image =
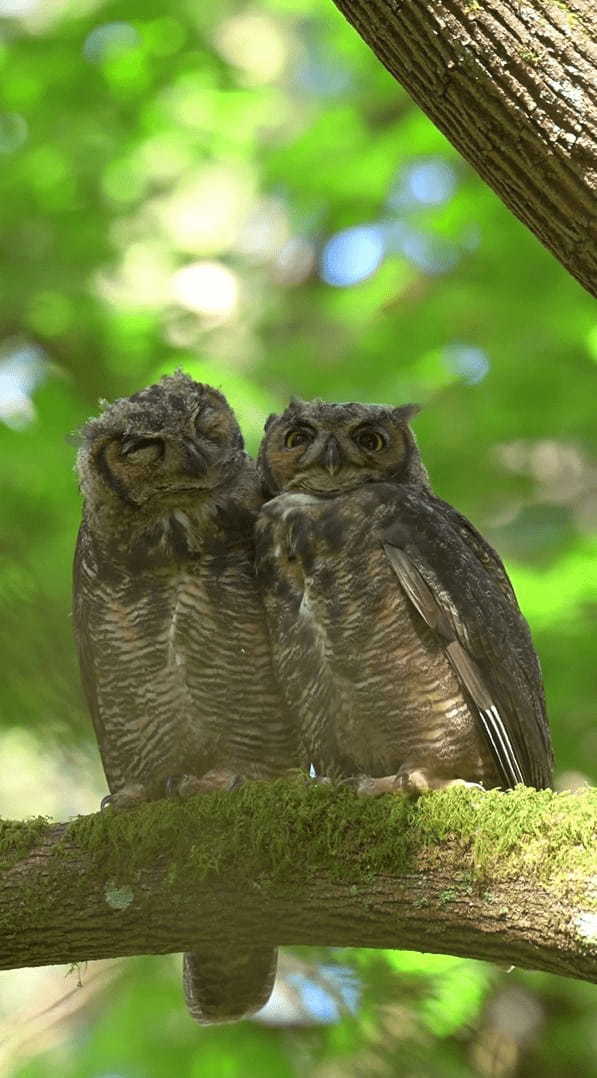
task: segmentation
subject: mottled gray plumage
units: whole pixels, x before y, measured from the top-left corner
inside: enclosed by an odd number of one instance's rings
[[[74,565],[74,620],[83,682],[114,806],[118,807],[177,791],[184,795],[226,783],[236,774],[251,778],[267,778],[283,772],[293,762],[290,729],[273,676],[262,604],[256,587],[253,560],[253,527],[262,500],[253,462],[246,456],[237,422],[223,395],[178,373],[130,397],[117,401],[84,426],[77,464],[85,504]],[[251,953],[217,954],[206,947],[185,957],[184,980],[189,1009],[199,1021],[227,1021],[261,1006],[270,994],[275,968],[275,952],[255,947]]]
[[[276,672],[300,727],[303,764],[313,764],[319,774],[374,777],[360,780],[361,792],[379,793],[389,789],[416,792],[464,781],[508,788],[521,781],[542,789],[551,783],[552,756],[539,663],[502,562],[469,521],[433,493],[408,422],[417,409],[294,401],[283,415],[270,417],[258,460],[269,501],[261,511],[257,529],[257,570],[265,601]]]

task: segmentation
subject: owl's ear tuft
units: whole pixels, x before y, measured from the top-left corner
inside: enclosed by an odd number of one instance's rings
[[[278,418],[275,413],[271,413],[265,421],[263,431],[267,431],[274,421]]]
[[[417,415],[421,412],[422,406],[416,403],[404,405],[392,409],[392,415],[395,421],[399,423],[408,423]]]

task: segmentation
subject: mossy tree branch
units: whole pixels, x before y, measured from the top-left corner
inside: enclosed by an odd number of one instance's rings
[[[121,814],[107,812],[63,824],[3,822],[0,831],[0,968],[10,968],[136,954],[181,951],[200,941],[262,941],[272,943],[407,948],[488,959],[597,981],[597,789],[575,795],[519,789],[509,794],[457,789],[430,795],[413,804],[387,796],[376,801],[361,801],[351,792],[294,780],[248,785],[232,795],[215,794],[185,802],[161,801]]]
[[[592,294],[597,294],[596,194],[597,190],[597,15],[594,0],[490,0],[334,0],[338,7],[398,81],[497,194]]]

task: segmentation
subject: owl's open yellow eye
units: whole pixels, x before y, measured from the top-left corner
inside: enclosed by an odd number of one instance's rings
[[[302,445],[306,445],[313,441],[314,435],[310,429],[305,427],[292,428],[286,435],[284,445],[285,443],[286,448],[295,448]]]
[[[387,443],[386,439],[382,433],[372,429],[368,428],[355,431],[353,438],[354,442],[361,448],[370,452],[377,452],[385,448]]]

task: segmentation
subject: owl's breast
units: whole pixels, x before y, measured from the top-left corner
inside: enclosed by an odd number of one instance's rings
[[[372,605],[384,589],[378,572],[385,569],[382,556],[382,528],[387,510],[368,492],[357,492],[332,498],[300,493],[285,493],[264,506],[257,527],[257,566],[262,588],[289,603],[287,614],[292,617],[292,606],[298,604],[304,613],[312,610],[311,600],[334,605],[356,599],[355,584],[361,589],[357,602]]]
[[[264,527],[263,550],[257,555],[280,677],[298,713],[308,752],[318,767],[349,773],[390,774],[414,760],[420,767],[432,756],[434,770],[454,768],[454,754],[472,737],[471,759],[461,766],[477,777],[484,769],[480,757],[482,747],[476,731],[476,721],[439,640],[426,625],[399,584],[383,549],[383,530],[388,518],[388,505],[378,490],[366,490],[335,498],[301,503],[285,494]]]

